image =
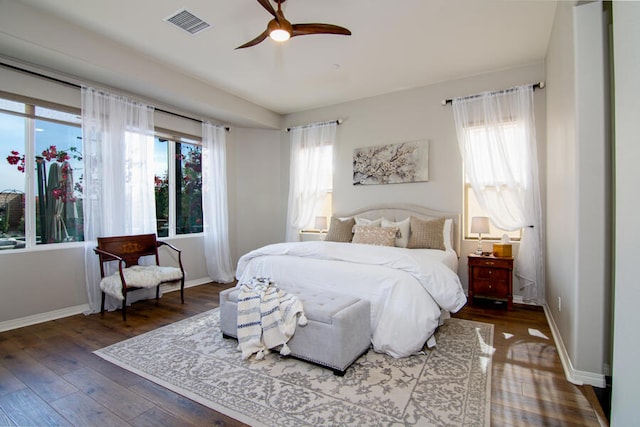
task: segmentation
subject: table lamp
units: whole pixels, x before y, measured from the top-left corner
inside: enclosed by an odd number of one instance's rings
[[[482,250],[482,233],[489,233],[490,230],[489,219],[488,217],[472,217],[470,233],[478,233],[478,245],[475,253],[478,255],[482,255],[483,251]]]
[[[328,230],[327,229],[327,217],[325,216],[317,216],[316,215],[315,220],[314,228],[320,231],[320,232]]]

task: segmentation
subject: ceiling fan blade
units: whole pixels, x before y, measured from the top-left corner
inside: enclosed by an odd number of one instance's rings
[[[327,34],[348,35],[352,35],[351,31],[343,27],[335,25],[328,24],[314,23],[307,23],[303,24],[293,24],[292,26],[293,30],[291,35],[292,37],[296,36],[316,34]]]
[[[240,49],[250,47],[258,44],[265,40],[268,36],[269,35],[268,30],[266,30],[258,36],[252,40],[234,49]]]
[[[278,18],[275,10],[271,4],[269,0],[257,0],[269,13],[277,19]]]

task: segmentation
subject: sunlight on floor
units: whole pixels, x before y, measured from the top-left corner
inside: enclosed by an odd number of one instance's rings
[[[528,331],[531,336],[533,336],[549,340],[549,338],[544,334],[540,331],[536,329],[529,328]]]
[[[496,350],[493,346],[487,344],[481,336],[479,328],[476,328],[476,332],[479,341],[482,354],[487,356],[481,356],[480,359],[481,368],[484,373],[486,373],[492,357]]]

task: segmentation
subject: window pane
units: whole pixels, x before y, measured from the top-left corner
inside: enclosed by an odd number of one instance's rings
[[[480,206],[470,185],[466,185],[465,188],[466,210],[465,223],[465,239],[477,239],[479,235],[470,232],[471,222],[471,218],[475,216],[489,216]],[[508,231],[495,227],[490,220],[490,231],[488,235],[483,234],[483,239],[491,239],[500,240],[505,233],[510,237],[510,240],[519,241],[522,234],[522,230]]]
[[[0,113],[0,156],[0,249],[16,249],[25,247],[25,214],[24,210],[25,194],[25,175],[24,171],[25,163],[25,142],[26,122],[25,118],[4,113]],[[24,105],[20,106],[13,102],[4,100],[0,100],[1,107],[16,109],[24,111]]]
[[[83,219],[82,200],[83,182],[82,139],[80,127],[51,122],[44,120],[35,120],[35,158],[34,165],[35,169],[36,239],[37,244],[83,241]]]
[[[167,237],[169,234],[169,178],[168,174],[169,144],[166,139],[155,138],[154,161],[154,180],[157,226],[157,235],[160,237]]]
[[[10,111],[21,113],[25,113],[25,104],[5,99],[0,99],[0,109]]]
[[[47,118],[59,121],[63,121],[72,124],[76,124],[81,125],[82,119],[79,115],[51,109],[43,107],[35,106],[35,112],[36,116],[40,118]]]
[[[202,218],[201,165],[201,149],[199,146],[183,143],[176,143],[176,234],[183,234],[198,233],[203,231]]]

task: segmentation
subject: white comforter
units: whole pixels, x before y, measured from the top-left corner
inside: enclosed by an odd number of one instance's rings
[[[287,285],[325,289],[350,295],[368,300],[371,304],[371,320],[372,342],[375,351],[386,353],[394,357],[404,357],[419,352],[440,323],[441,309],[456,313],[466,302],[466,297],[457,275],[445,261],[456,254],[436,250],[412,249],[345,243],[312,241],[269,245],[245,254],[239,261],[236,274],[240,284],[247,282],[254,277],[268,277],[286,290]]]

